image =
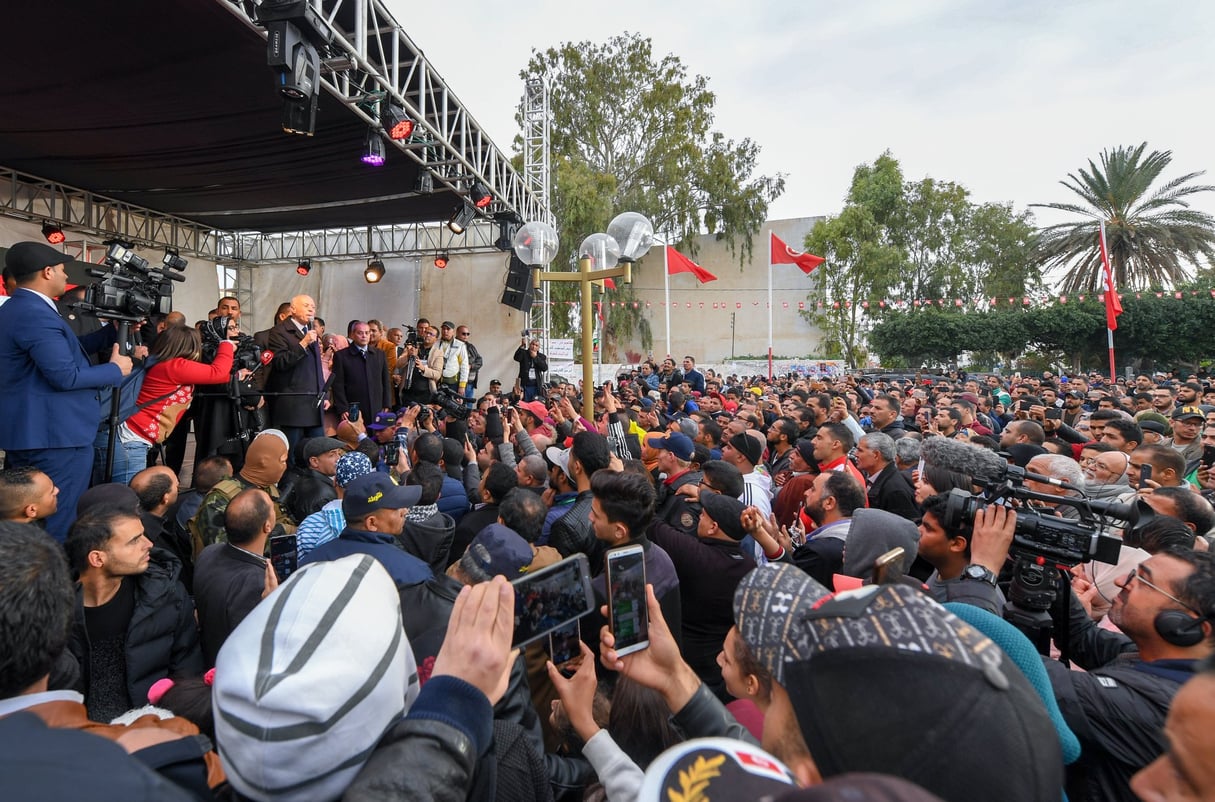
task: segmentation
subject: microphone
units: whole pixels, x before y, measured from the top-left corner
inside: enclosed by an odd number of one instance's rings
[[[263,366],[268,366],[273,360],[274,355],[272,351],[268,350],[263,350],[260,355],[260,361]]]
[[[1008,471],[1009,464],[997,454],[991,450],[940,436],[925,439],[921,448],[921,453],[925,462],[972,477],[977,483],[984,484],[1000,481]]]

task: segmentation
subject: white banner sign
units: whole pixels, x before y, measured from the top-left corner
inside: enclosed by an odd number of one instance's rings
[[[573,339],[550,339],[548,343],[548,350],[547,355],[549,360],[564,361],[572,361],[574,358],[574,343]]]

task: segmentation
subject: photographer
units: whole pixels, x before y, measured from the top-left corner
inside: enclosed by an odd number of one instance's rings
[[[212,384],[197,383],[193,407],[196,446],[195,453],[199,457],[218,453],[230,460],[236,472],[242,468],[247,444],[262,427],[257,411],[265,403],[258,388],[265,376],[261,361],[262,350],[252,336],[241,333],[239,325],[239,306],[234,299],[221,299],[218,309],[236,313],[216,319],[228,318],[223,337],[232,342],[235,348],[229,373]],[[215,327],[215,320],[211,320],[201,331],[204,336],[201,361],[210,364],[219,355],[219,342],[208,336],[207,327]]]
[[[420,404],[428,404],[437,387],[437,380],[441,377],[444,364],[442,349],[436,348],[437,332],[428,326],[424,329],[419,329],[419,341],[416,345],[410,344],[406,346],[394,372],[395,381],[399,389],[399,399],[402,406],[415,403]]]
[[[1108,617],[1122,632],[1101,629],[1089,618],[1075,593],[1088,591],[1083,579],[1078,580],[1070,593],[1069,621],[1055,624],[1068,627],[1073,661],[1086,672],[1071,671],[1059,661],[1043,658],[1064,720],[1082,743],[1082,758],[1067,769],[1067,794],[1073,800],[1135,800],[1128,783],[1133,774],[1157,758],[1167,746],[1161,732],[1171,701],[1181,684],[1193,676],[1200,661],[1211,654],[1215,609],[1215,555],[1172,547],[1145,560],[1121,580]],[[977,514],[971,560],[1002,565],[1016,529],[1016,514],[1005,508],[989,506]]]
[[[192,400],[195,384],[212,384],[228,376],[233,363],[235,343],[225,339],[229,318],[221,317],[207,323],[204,329],[207,339],[217,350],[214,361],[210,365],[201,363],[203,335],[189,327],[170,327],[160,333],[152,343],[149,355],[157,360],[148,368],[137,400],[138,408],[135,414],[120,424],[114,435],[114,456],[112,482],[126,485],[134,475],[146,467],[148,450],[154,445],[162,444],[172,432]],[[109,428],[103,425],[95,443],[95,460],[103,468],[109,441]]]
[[[543,376],[548,370],[547,358],[540,350],[540,344],[538,339],[529,339],[525,330],[522,337],[520,346],[514,354],[513,359],[519,363],[519,373],[516,385],[517,390],[522,393],[524,401],[529,402],[535,400],[543,383]]]

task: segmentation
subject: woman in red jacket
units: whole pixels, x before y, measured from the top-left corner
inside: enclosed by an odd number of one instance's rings
[[[196,329],[177,326],[164,329],[152,343],[149,354],[159,360],[148,369],[137,402],[142,408],[120,425],[116,434],[112,482],[127,484],[134,475],[146,467],[148,450],[155,444],[164,443],[190,404],[196,384],[217,384],[227,381],[233,362],[235,343],[227,339],[220,340],[216,357],[211,364],[200,363],[202,343],[200,334]]]

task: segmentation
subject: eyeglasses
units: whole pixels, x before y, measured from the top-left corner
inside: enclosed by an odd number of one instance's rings
[[[1147,587],[1159,593],[1189,611],[1201,615],[1201,613],[1180,599],[1151,582],[1140,573],[1141,566],[1130,571],[1122,585],[1123,588],[1128,587],[1132,581],[1136,580]]]

